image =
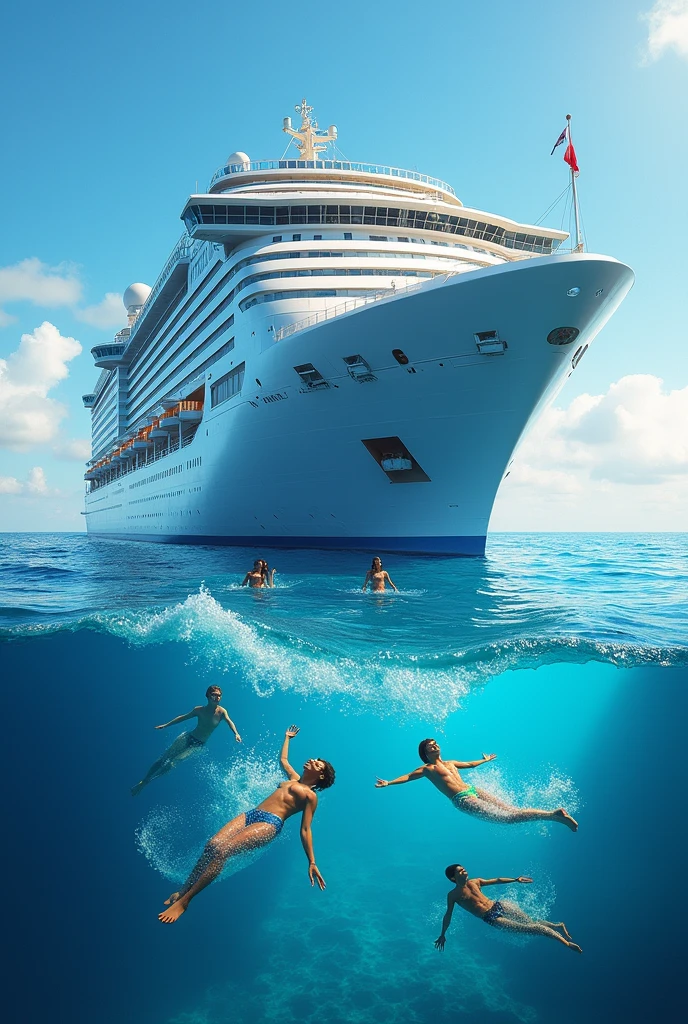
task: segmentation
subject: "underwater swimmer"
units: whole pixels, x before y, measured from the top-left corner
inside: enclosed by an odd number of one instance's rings
[[[298,734],[298,728],[292,725],[286,732],[280,755],[280,764],[288,778],[265,800],[255,808],[239,815],[227,824],[208,841],[201,857],[181,890],[172,894],[164,904],[170,908],[157,915],[162,923],[173,923],[184,913],[192,899],[218,876],[229,858],[268,844],[277,836],[288,818],[302,811],[300,835],[302,844],[309,862],[308,872],[312,887],[316,882],[321,891],[325,889],[325,882],[316,865],[312,839],[312,822],[318,803],[317,790],[325,790],[334,784],[335,773],[331,763],[321,759],[311,759],[305,762],[301,775],[288,762],[289,741]]]
[[[542,920],[533,921],[516,903],[505,900],[490,900],[482,891],[482,887],[490,885],[519,883],[530,884],[533,880],[528,877],[483,879],[479,878],[470,879],[465,868],[457,863],[445,868],[445,875],[456,887],[447,894],[447,909],[442,922],[442,932],[434,944],[439,951],[444,950],[446,932],[450,924],[455,905],[461,907],[494,927],[507,931],[548,937],[560,942],[575,951],[582,953],[581,947],[574,943],[563,922],[556,923]]]
[[[552,811],[530,808],[519,808],[509,804],[484,790],[468,784],[462,778],[458,770],[477,767],[494,759],[496,754],[484,754],[481,760],[468,762],[453,760],[443,760],[440,755],[440,747],[434,739],[424,739],[419,746],[419,755],[424,764],[407,774],[390,781],[377,778],[376,789],[427,778],[450,800],[456,809],[499,823],[519,823],[529,821],[550,821],[564,824],[573,831],[577,830],[579,824],[562,808]]]
[[[373,592],[383,592],[385,589],[385,582],[388,582],[394,591],[398,591],[398,589],[392,581],[387,571],[382,568],[382,563],[380,558],[376,556],[373,558],[371,566],[366,575],[362,590],[365,591],[369,583],[372,591]]]
[[[167,723],[154,727],[160,730],[194,717],[197,717],[197,727],[191,732],[185,732],[180,735],[156,762],[152,765],[144,779],[135,785],[131,791],[132,796],[138,795],[145,786],[155,779],[167,773],[179,763],[203,747],[210,736],[218,725],[225,721],[233,732],[237,743],[241,743],[241,737],[226,710],[218,704],[223,693],[218,686],[210,686],[206,692],[207,704],[203,706],[196,706],[189,713],[177,717]]]

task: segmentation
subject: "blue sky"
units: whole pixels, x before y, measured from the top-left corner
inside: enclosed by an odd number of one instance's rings
[[[685,529],[688,525],[688,360],[685,315],[688,52],[688,0],[581,0],[577,3],[438,0],[426,9],[405,1],[390,5],[351,0],[342,8],[315,3],[205,6],[122,1],[116,9],[75,2],[58,7],[40,1],[27,8],[14,5],[3,22],[3,215],[0,249],[0,409],[0,530],[82,529],[83,450],[91,425],[80,399],[98,377],[88,350],[123,324],[116,297],[134,280],[152,284],[183,227],[178,218],[185,199],[236,148],[256,159],[281,156],[285,143],[280,121],[306,95],[322,125],[338,124],[340,150],[348,157],[421,170],[449,181],[465,204],[530,222],[539,218],[566,185],[567,168],[551,148],[570,111],[580,167],[579,188],[588,247],[629,262],[637,274],[636,286],[531,439],[526,439],[495,507],[494,529]],[[561,207],[546,222],[561,227]]]

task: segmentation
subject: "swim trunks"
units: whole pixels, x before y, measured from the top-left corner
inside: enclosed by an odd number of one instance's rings
[[[186,743],[187,747],[192,748],[199,748],[205,745],[204,741],[202,741],[190,734],[187,734]]]
[[[258,808],[255,808],[245,813],[245,826],[260,822],[268,823],[274,826],[277,834],[279,833],[284,824],[283,820],[276,815]]]
[[[495,901],[490,909],[483,915],[482,919],[484,922],[492,925],[498,918],[506,916],[506,911],[503,905],[500,901]]]
[[[464,790],[456,794],[450,799],[456,809],[461,809],[461,802],[468,797],[477,797],[478,795],[474,785],[470,785]]]

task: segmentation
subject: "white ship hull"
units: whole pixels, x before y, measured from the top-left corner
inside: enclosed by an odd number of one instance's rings
[[[554,396],[572,370],[572,355],[591,341],[631,288],[631,269],[609,257],[576,254],[529,259],[463,274],[388,298],[298,332],[259,351],[247,352],[242,392],[213,409],[209,400],[210,384],[229,369],[229,361],[217,363],[208,376],[203,418],[190,444],[86,494],[86,525],[93,536],[163,542],[249,545],[261,550],[270,547],[354,548],[379,552],[482,554],[495,495],[516,445],[530,421]],[[398,437],[421,473],[389,477],[363,441]],[[494,330],[508,344],[503,354],[480,354],[474,333]],[[343,358],[360,353],[377,379],[361,383],[348,373]],[[293,367],[313,362],[328,384],[311,390],[302,384]],[[566,347],[547,344],[548,334],[557,327],[578,327],[579,337]],[[243,315],[265,332],[266,306],[256,306]],[[400,365],[391,354],[399,348],[410,358],[407,366]]]

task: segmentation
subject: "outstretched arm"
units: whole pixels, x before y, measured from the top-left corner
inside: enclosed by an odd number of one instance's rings
[[[447,909],[442,921],[442,930],[440,935],[434,944],[436,949],[439,951],[443,951],[445,946],[446,938],[446,932],[450,924],[455,903],[450,892],[447,897]]]
[[[179,723],[194,717],[197,717],[199,708],[194,708],[189,713],[179,716],[164,724],[155,726],[156,729],[160,730]]]
[[[467,769],[477,767],[486,763],[496,758],[496,754],[483,754],[480,760],[468,762],[459,761],[455,760],[451,762],[459,769]]]
[[[371,576],[371,571],[369,570],[366,574],[365,580],[363,586],[362,585],[362,589],[364,592],[370,580]]]
[[[244,578],[244,579],[241,584],[242,587],[248,585],[248,582],[250,577],[250,573],[247,573]]]
[[[268,578],[268,586],[272,588],[274,585],[274,580],[275,568],[271,568],[267,574]]]
[[[238,732],[234,723],[231,719],[225,709],[224,716],[226,721],[228,725],[234,734],[236,742],[241,743],[241,737]]]
[[[424,773],[424,767],[422,766],[407,774],[389,781],[378,778],[375,784],[375,788],[383,788],[388,786],[401,784],[417,780],[423,777]]]
[[[293,724],[286,732],[280,755],[280,763],[283,770],[290,780],[295,781],[300,778],[299,774],[293,769],[288,760],[289,741],[296,736],[300,729]]]
[[[390,577],[388,573],[385,571],[384,575],[386,578],[388,582],[394,591],[398,591],[398,589],[393,582]]]
[[[320,889],[324,890],[326,886],[325,882],[316,865],[313,848],[312,835],[312,822],[315,811],[317,807],[317,796],[312,790],[309,795],[308,802],[303,812],[300,833],[302,844],[309,862],[309,867],[308,872],[312,887],[317,882]]]
[[[516,883],[527,884],[532,883],[533,879],[526,876],[520,876],[515,878],[501,877],[490,879],[485,879],[479,878],[474,880],[482,887],[484,886],[498,884],[509,884]]]

